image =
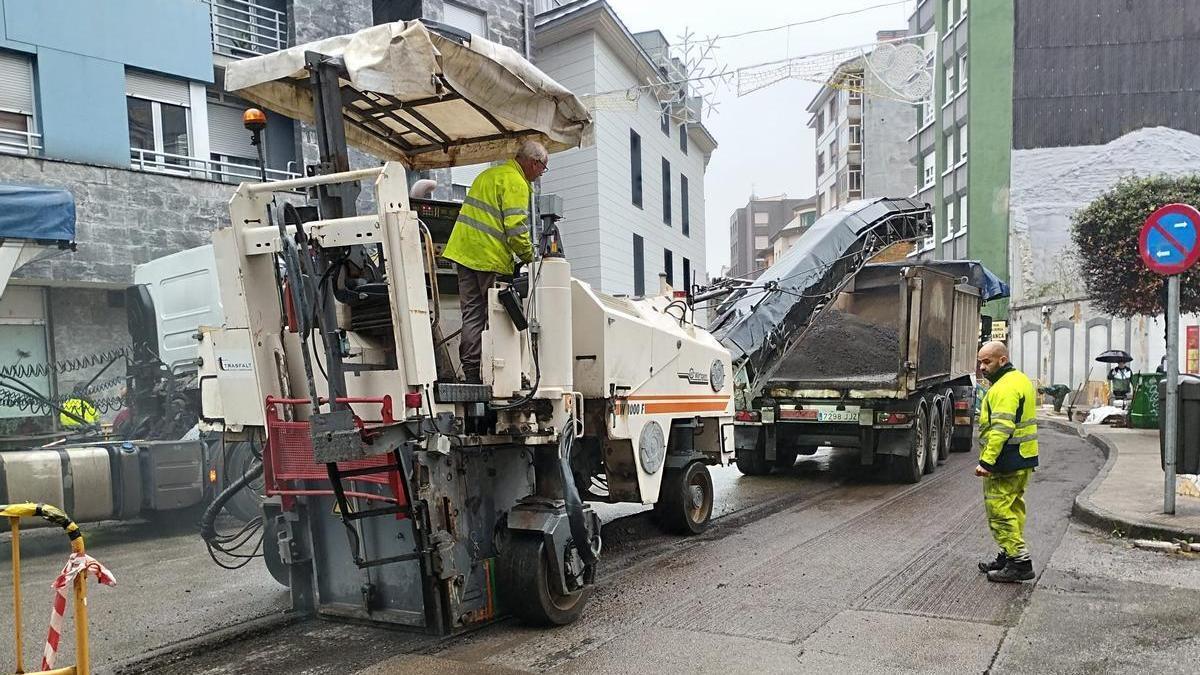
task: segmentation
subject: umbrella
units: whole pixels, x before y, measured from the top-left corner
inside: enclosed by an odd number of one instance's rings
[[[1112,364],[1127,364],[1133,360],[1131,356],[1126,352],[1122,350],[1107,350],[1099,355],[1095,360],[1098,362]]]

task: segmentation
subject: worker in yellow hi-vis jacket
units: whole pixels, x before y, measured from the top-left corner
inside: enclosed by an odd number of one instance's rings
[[[1036,390],[1029,378],[1010,364],[1006,346],[1000,342],[987,342],[979,349],[978,358],[983,372],[991,383],[981,405],[979,418],[980,458],[974,472],[984,480],[985,508],[991,533],[1001,550],[995,560],[978,563],[980,571],[986,573],[989,581],[1009,583],[1034,579],[1032,564],[1023,534],[1026,517],[1025,492],[1031,475],[1038,463],[1038,449],[1036,419]]]
[[[514,271],[514,257],[526,263],[533,260],[529,211],[532,181],[540,177],[547,168],[548,152],[539,142],[527,141],[520,148],[515,158],[483,171],[470,186],[449,240],[442,256],[457,263],[462,329],[460,340],[460,361],[467,382],[480,383],[481,333],[487,326],[487,293],[501,275],[511,275]]]

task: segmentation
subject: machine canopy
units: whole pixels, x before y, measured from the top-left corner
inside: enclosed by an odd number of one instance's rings
[[[430,22],[402,20],[228,64],[225,76],[225,88],[272,111],[310,123],[315,119],[306,54],[315,53],[341,62],[342,106],[348,144],[384,160],[400,161],[411,169],[429,169],[510,159],[525,139],[539,140],[551,153],[590,143],[592,120],[582,103],[571,93],[510,48],[458,30]]]
[[[36,186],[25,186],[0,184],[0,239],[22,239],[68,243],[74,242],[76,217],[74,198],[68,190]]]

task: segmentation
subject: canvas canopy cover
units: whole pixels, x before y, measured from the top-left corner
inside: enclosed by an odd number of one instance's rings
[[[36,186],[6,185],[0,184],[0,239],[17,239],[68,243],[74,241],[76,220],[75,203],[72,195],[68,190]]]
[[[225,87],[250,101],[289,117],[312,123],[315,115],[305,53],[312,52],[342,61],[341,82],[347,143],[381,159],[400,161],[411,169],[427,169],[480,163],[511,158],[525,139],[538,140],[552,153],[590,143],[591,119],[586,109],[575,96],[510,48],[439,24],[409,21],[385,24],[228,64],[225,76]]]

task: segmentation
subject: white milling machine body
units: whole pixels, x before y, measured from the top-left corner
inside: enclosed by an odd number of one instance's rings
[[[489,326],[483,336],[483,385],[456,382],[446,334],[455,322],[456,291],[440,286],[434,236],[408,201],[406,165],[389,160],[380,168],[349,170],[346,146],[372,127],[355,113],[353,54],[344,37],[301,47],[305,72],[267,83],[310,89],[322,163],[307,179],[241,185],[230,204],[231,222],[213,234],[225,325],[202,331],[204,417],[209,426],[253,438],[264,437],[265,557],[274,574],[290,586],[294,605],[327,615],[399,625],[438,634],[455,633],[509,612],[533,623],[565,624],[580,616],[591,590],[601,545],[599,517],[581,499],[654,504],[659,523],[675,531],[699,532],[711,517],[713,492],[707,464],[727,464],[732,454],[732,391],[729,354],[710,334],[692,325],[689,307],[671,295],[635,300],[607,296],[574,279],[549,213],[526,277],[489,290]],[[511,68],[526,68],[522,82],[550,80],[522,59],[478,38],[412,22],[375,27],[354,36],[432,40],[448,65],[460,49],[487,51]],[[359,181],[374,188],[375,214],[353,216]],[[506,141],[556,138],[517,129],[506,119]],[[445,69],[449,101],[471,98]],[[410,147],[397,147],[389,157],[421,167]],[[370,93],[396,113],[405,101]],[[268,107],[275,101],[251,88],[248,97]],[[309,203],[296,206],[298,189],[309,190]],[[512,142],[491,151],[511,155]],[[545,143],[554,151],[570,143]]]

